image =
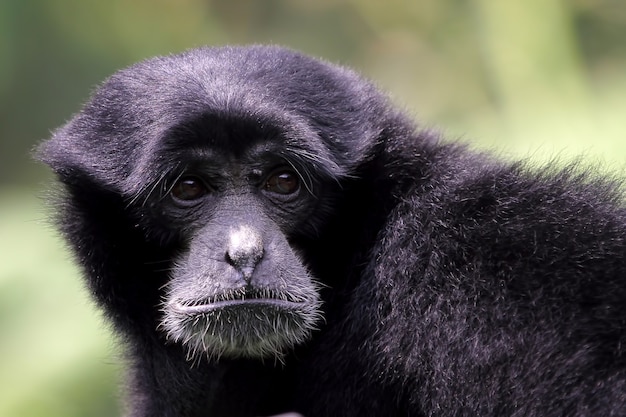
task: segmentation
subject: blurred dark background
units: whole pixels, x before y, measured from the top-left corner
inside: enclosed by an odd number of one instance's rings
[[[557,156],[562,160],[581,154],[612,169],[623,169],[626,156],[626,8],[621,0],[531,0],[513,2],[442,0],[417,1],[403,0],[266,0],[111,0],[99,2],[79,0],[0,0],[0,417],[110,416],[119,414],[119,382],[123,362],[114,339],[88,299],[66,249],[46,219],[50,210],[43,198],[50,174],[30,158],[32,148],[76,112],[96,85],[115,70],[152,55],[172,53],[203,44],[280,43],[354,68],[374,80],[424,125],[441,129],[452,139],[462,138],[481,148],[495,149],[503,158],[528,157],[540,163]]]

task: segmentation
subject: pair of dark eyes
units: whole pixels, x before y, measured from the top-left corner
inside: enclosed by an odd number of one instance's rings
[[[299,189],[300,183],[299,178],[295,172],[288,170],[283,170],[271,175],[265,180],[261,187],[264,191],[281,195],[287,195],[295,193]],[[190,201],[198,199],[209,193],[209,189],[205,183],[199,178],[195,176],[184,176],[176,181],[170,192],[175,199],[186,201]]]

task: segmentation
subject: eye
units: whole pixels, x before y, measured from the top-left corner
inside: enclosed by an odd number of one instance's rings
[[[284,170],[271,175],[266,181],[263,188],[267,191],[278,194],[282,194],[284,195],[291,194],[297,191],[300,184],[298,175],[292,171]]]
[[[175,183],[170,192],[175,199],[186,201],[196,200],[204,196],[208,191],[207,187],[200,179],[190,176],[180,178],[176,183]]]

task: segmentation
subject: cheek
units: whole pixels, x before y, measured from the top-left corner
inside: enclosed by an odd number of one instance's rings
[[[193,300],[201,300],[209,298],[216,294],[229,291],[239,286],[239,278],[235,270],[231,267],[226,262],[218,261],[202,254],[195,254],[191,253],[186,256],[179,258],[171,272],[170,280],[166,287],[166,297],[168,301],[186,302]]]

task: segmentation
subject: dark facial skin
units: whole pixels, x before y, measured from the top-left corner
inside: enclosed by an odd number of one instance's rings
[[[174,233],[181,236],[186,249],[177,256],[162,306],[164,315],[161,326],[168,339],[186,346],[190,359],[203,355],[213,359],[222,357],[280,357],[283,352],[308,338],[320,319],[318,286],[288,242],[287,236],[294,235],[315,204],[314,198],[297,171],[284,158],[266,151],[266,143],[239,153],[238,158],[224,152],[217,154],[207,151],[197,152],[202,158],[187,164],[183,172],[177,173],[171,184],[165,181],[163,185],[164,194],[156,200],[153,209],[161,211],[165,223],[174,227]]]

